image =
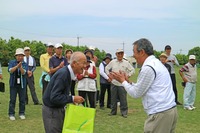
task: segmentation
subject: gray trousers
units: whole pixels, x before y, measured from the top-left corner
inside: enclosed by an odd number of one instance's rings
[[[148,117],[145,122],[144,129],[144,133],[175,133],[175,131],[177,120],[178,115],[177,113],[177,109],[178,108],[174,107],[170,109],[162,112],[150,115]]]
[[[127,115],[128,111],[127,100],[127,93],[124,88],[123,86],[118,86],[111,84],[111,113],[112,115],[116,115],[117,113],[117,101],[118,103],[117,99],[119,98],[120,106],[120,110],[122,115]]]
[[[34,76],[33,75],[30,77],[25,78],[27,79],[27,84],[29,87],[33,102],[36,104],[40,102],[39,101],[37,97],[37,95],[35,91],[35,85],[34,80]],[[27,90],[28,92],[27,87],[26,85],[26,95],[25,99],[28,104],[28,95]]]
[[[63,123],[64,123],[65,109],[63,108],[50,108],[44,105],[43,104],[42,111],[43,120],[45,131],[45,133],[62,133]]]

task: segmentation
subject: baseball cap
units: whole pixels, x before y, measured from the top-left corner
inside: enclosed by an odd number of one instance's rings
[[[53,46],[54,48],[54,44],[50,42],[49,42],[45,45],[48,47]]]
[[[56,46],[55,47],[56,49],[60,47],[62,48],[63,47],[62,44],[58,43],[54,45]]]
[[[112,55],[110,53],[106,53],[106,55],[104,59],[102,60],[106,60],[107,58],[111,60],[112,60]]]
[[[195,60],[196,59],[195,55],[190,55],[189,58],[190,60],[193,59]]]
[[[167,49],[171,49],[171,46],[170,45],[166,45],[165,47],[165,51]]]

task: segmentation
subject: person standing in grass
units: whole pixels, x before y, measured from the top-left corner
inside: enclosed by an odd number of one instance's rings
[[[83,97],[85,100],[86,96],[87,96],[91,108],[95,108],[96,106],[96,102],[95,104],[96,100],[95,98],[96,90],[96,86],[95,79],[97,75],[96,71],[96,67],[92,64],[89,56],[86,56],[87,60],[87,62],[86,66],[83,71],[83,73],[79,74],[77,74],[77,79],[78,81],[77,85],[78,95]],[[83,105],[87,104],[84,101]]]
[[[46,49],[47,53],[41,55],[40,58],[40,65],[42,70],[42,74],[40,78],[40,86],[42,89],[42,94],[44,94],[44,90],[45,91],[48,84],[50,80],[51,70],[50,72],[49,65],[49,61],[53,54],[54,45],[50,42],[47,44],[46,45]]]
[[[165,52],[167,56],[167,65],[168,63],[171,67],[171,72],[170,74],[172,82],[174,94],[175,94],[175,101],[177,105],[181,105],[183,104],[178,101],[178,93],[176,85],[176,77],[175,72],[174,65],[179,66],[179,63],[176,57],[172,54],[171,53],[171,47],[170,45],[166,45],[165,48]]]
[[[112,60],[105,68],[105,71],[106,73],[112,81],[111,82],[111,111],[109,115],[112,116],[117,114],[117,101],[119,98],[120,105],[120,109],[122,117],[127,118],[128,110],[127,97],[127,93],[124,89],[123,85],[119,82],[111,78],[113,77],[109,74],[112,72],[118,72],[120,70],[127,74],[129,78],[134,72],[135,74],[135,69],[133,67],[128,61],[123,58],[124,57],[124,53],[123,49],[117,49],[116,53],[116,57],[118,58]]]
[[[185,83],[184,93],[183,98],[184,103],[183,106],[184,104],[184,109],[189,110],[190,110],[190,111],[195,109],[194,105],[196,94],[196,90],[197,74],[196,59],[195,55],[190,55],[189,58],[189,62],[182,67],[179,72],[180,75]]]
[[[35,57],[33,57],[29,54],[31,54],[31,51],[29,47],[24,47],[24,54],[25,52],[24,60],[27,64],[28,68],[26,79],[27,80],[26,89],[26,97],[25,95],[26,104],[28,104],[28,94],[27,90],[28,91],[27,87],[28,85],[31,93],[32,99],[34,103],[34,105],[41,105],[41,104],[38,99],[37,95],[35,91],[36,90],[35,88],[35,84],[33,72],[35,71],[36,67],[36,62],[34,58]]]
[[[15,121],[15,107],[17,94],[18,94],[19,100],[19,115],[20,119],[25,119],[25,104],[26,82],[26,75],[25,77],[27,70],[27,64],[23,61],[24,57],[25,56],[24,51],[22,48],[18,48],[17,50],[16,48],[15,58],[17,59],[9,61],[8,71],[10,74],[10,78],[9,82],[10,88],[10,98],[9,107],[9,111],[8,116],[9,114],[9,119],[13,121],[14,119]]]
[[[107,75],[105,72],[105,67],[109,64],[112,59],[112,55],[109,53],[107,53],[105,57],[102,62],[101,62],[99,66],[100,82],[100,109],[104,109],[104,99],[106,91],[107,91],[107,108],[111,108],[111,92],[110,88],[111,84],[111,80]]]
[[[153,47],[150,41],[144,38],[134,41],[133,46],[134,57],[138,64],[142,66],[139,73],[137,80],[138,81],[134,83],[130,83],[125,73],[121,71],[117,72],[111,72],[112,77],[121,83],[127,92],[131,97],[137,98],[142,97],[142,101],[144,109],[147,113],[148,117],[145,122],[144,127],[144,133],[175,133],[175,131],[177,120],[177,110],[175,100],[175,96],[173,92],[172,84],[169,72],[166,68],[154,55]]]

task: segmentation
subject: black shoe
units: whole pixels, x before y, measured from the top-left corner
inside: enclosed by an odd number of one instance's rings
[[[181,105],[183,104],[177,101],[176,103],[177,105]]]
[[[123,114],[125,115],[122,114],[122,117],[127,118],[127,115]]]
[[[41,103],[37,102],[39,103],[34,103],[34,105],[42,105],[42,103]]]

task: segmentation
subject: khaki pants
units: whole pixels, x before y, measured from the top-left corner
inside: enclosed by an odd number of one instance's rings
[[[175,107],[173,108],[172,108],[168,110],[158,113],[154,114],[148,116],[147,120],[145,122],[144,129],[144,133],[175,133],[175,129],[178,115],[177,114],[177,108]]]

